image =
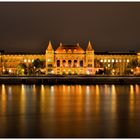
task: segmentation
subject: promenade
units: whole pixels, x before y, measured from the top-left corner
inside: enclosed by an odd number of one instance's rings
[[[140,84],[140,77],[134,76],[0,76],[0,84],[40,84],[53,85],[64,84],[68,85],[77,84],[85,85],[96,84]]]

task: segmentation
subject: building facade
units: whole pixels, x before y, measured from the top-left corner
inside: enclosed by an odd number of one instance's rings
[[[18,65],[22,63],[26,64],[27,67],[32,64],[34,60],[38,59],[44,63],[46,67],[42,68],[46,75],[49,74],[58,74],[62,75],[63,74],[67,74],[71,75],[75,74],[79,75],[80,74],[90,74],[88,75],[103,74],[122,75],[127,72],[126,71],[130,70],[132,73],[135,69],[135,72],[139,73],[139,65],[135,66],[132,66],[132,61],[136,61],[140,64],[140,53],[130,52],[126,53],[108,52],[94,52],[94,50],[89,40],[86,50],[82,49],[78,43],[73,45],[67,45],[60,43],[60,44],[56,50],[54,50],[50,40],[45,54],[7,54],[1,53],[0,56],[0,73],[2,74],[6,71],[10,72],[8,73],[16,74]]]

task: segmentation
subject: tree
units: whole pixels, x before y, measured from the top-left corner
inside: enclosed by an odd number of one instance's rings
[[[94,66],[97,68],[102,68],[103,67],[103,63],[100,62],[100,60],[96,59],[94,61]]]
[[[39,61],[41,60],[37,58],[37,59],[34,60],[33,63],[32,63],[35,68],[43,68],[43,61]]]
[[[44,68],[44,64],[42,60],[41,62],[39,58],[37,58],[37,60],[36,58],[32,64],[34,68],[34,72],[36,73],[37,71],[39,73],[41,68]]]
[[[18,75],[22,75],[26,74],[27,68],[27,67],[25,63],[20,63],[17,67],[17,73]]]
[[[27,74],[29,75],[33,74],[34,70],[33,68],[33,64],[29,64],[27,70]]]
[[[136,59],[133,59],[128,63],[127,68],[132,68],[132,69],[140,66],[140,62],[139,64],[137,57]]]

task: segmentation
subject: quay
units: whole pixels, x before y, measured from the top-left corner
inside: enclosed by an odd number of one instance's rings
[[[140,77],[136,76],[0,76],[0,84],[37,84],[54,85],[62,84],[69,85],[79,84],[82,85],[87,85],[104,84],[140,84]]]

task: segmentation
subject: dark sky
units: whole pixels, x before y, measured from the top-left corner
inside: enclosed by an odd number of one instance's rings
[[[90,39],[95,51],[123,51],[125,52],[134,50],[136,51],[140,51],[140,3],[122,3],[112,3],[108,2],[104,3],[100,2],[91,2],[87,3],[83,2],[73,3],[55,2],[47,3],[49,2],[39,3],[3,3],[1,1],[0,6],[0,50],[4,50],[8,52],[45,53],[46,48],[49,40],[51,40],[55,49],[59,44],[61,42],[67,44],[73,44],[79,42],[82,48],[88,47],[86,46]]]

